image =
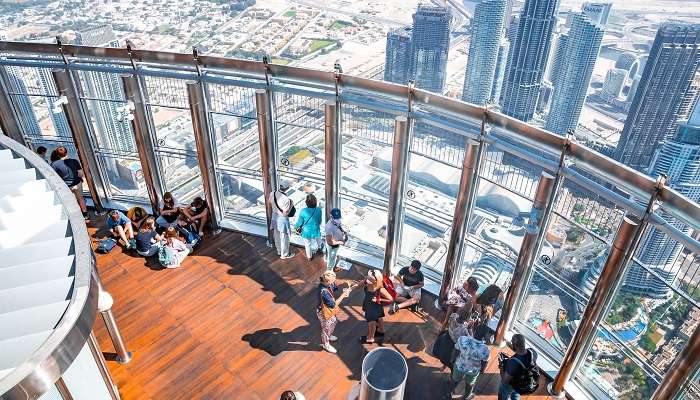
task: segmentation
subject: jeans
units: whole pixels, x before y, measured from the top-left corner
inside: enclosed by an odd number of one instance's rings
[[[137,251],[138,254],[144,257],[150,257],[156,255],[159,251],[161,247],[161,243],[157,241],[157,243],[152,244],[148,251],[144,253],[144,252]]]
[[[322,250],[323,242],[321,236],[316,238],[302,238],[304,245],[307,258],[311,259],[315,250]]]
[[[510,385],[501,383],[499,387],[498,396],[498,400],[521,400],[521,395],[514,391],[513,387]]]
[[[340,247],[341,246],[332,247],[334,246],[327,246],[327,270],[332,270],[335,268],[337,260],[337,254]]]
[[[171,223],[165,220],[166,219],[162,216],[159,216],[156,220],[157,225],[164,228],[172,227],[176,227],[177,225],[177,220]]]
[[[276,248],[277,252],[280,256],[289,254],[289,250],[290,238],[289,233],[281,232],[277,229],[273,229],[273,234]]]

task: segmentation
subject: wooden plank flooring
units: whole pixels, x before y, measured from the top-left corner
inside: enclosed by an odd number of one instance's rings
[[[117,248],[107,255],[97,255],[97,266],[104,285],[114,298],[113,310],[127,346],[133,353],[133,359],[127,366],[114,362],[113,349],[101,319],[96,320],[95,331],[123,399],[251,399],[278,399],[282,390],[291,389],[304,393],[307,399],[346,399],[358,380],[364,355],[375,346],[362,346],[356,340],[367,331],[361,308],[361,291],[356,291],[343,305],[336,330],[338,354],[332,355],[321,350],[318,322],[315,312],[318,277],[325,267],[320,256],[308,263],[302,253],[290,260],[279,260],[274,250],[266,247],[264,239],[228,232],[214,236],[207,236],[194,254],[187,258],[179,269],[167,270],[159,268],[156,260],[147,260]],[[403,311],[386,319],[387,334],[384,346],[395,348],[406,357],[410,369],[405,399],[447,399],[447,373],[441,370],[438,361],[427,353],[437,334],[435,318],[442,316],[433,308],[431,296],[424,296],[421,310],[417,312]],[[476,389],[477,399],[495,399],[499,380],[494,350],[488,371],[480,380]],[[339,279],[358,279],[364,274],[365,268],[354,266],[350,271],[339,273]],[[96,239],[106,233],[92,226],[90,231]],[[550,399],[545,394],[526,396],[530,400]]]

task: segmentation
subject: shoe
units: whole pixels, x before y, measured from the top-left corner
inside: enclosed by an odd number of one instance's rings
[[[373,341],[368,341],[367,337],[365,336],[361,336],[359,340],[360,343],[363,344],[373,344],[375,343],[375,339],[371,340]]]
[[[294,257],[296,255],[293,253],[288,253],[288,254],[280,256],[281,259],[289,259]]]
[[[337,353],[337,351],[332,345],[328,344],[322,344],[322,348],[326,351],[330,353],[335,354]]]
[[[329,339],[332,342],[334,342],[338,340],[339,339],[335,336],[331,335]]]
[[[392,303],[392,304],[389,308],[389,314],[391,315],[395,314],[398,310],[398,304],[396,303]]]
[[[385,336],[385,332],[376,331],[375,333],[375,337],[383,337]]]

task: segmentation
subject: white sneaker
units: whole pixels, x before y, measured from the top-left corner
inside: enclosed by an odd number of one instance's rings
[[[332,342],[334,342],[338,340],[339,339],[335,336],[331,335],[329,339]]]
[[[285,255],[280,256],[281,259],[289,259],[294,257],[295,255],[296,254],[291,252]]]
[[[337,351],[332,345],[328,344],[323,344],[322,347],[324,350],[328,352],[333,354],[337,353]]]

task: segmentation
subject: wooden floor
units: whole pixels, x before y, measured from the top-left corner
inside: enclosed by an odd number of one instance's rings
[[[114,361],[113,349],[101,319],[96,320],[95,331],[113,376],[123,399],[278,399],[281,392],[288,389],[300,391],[309,399],[346,399],[360,378],[361,362],[365,354],[377,345],[360,345],[357,339],[367,332],[361,309],[361,292],[357,291],[343,304],[336,330],[338,355],[321,351],[318,321],[315,313],[318,276],[324,268],[321,256],[308,263],[301,252],[293,259],[279,261],[274,250],[266,247],[263,239],[227,232],[215,236],[208,236],[179,269],[165,270],[158,267],[156,260],[147,260],[116,248],[108,255],[97,255],[97,266],[104,285],[114,298],[113,310],[125,341],[134,358],[128,365],[120,365]],[[441,371],[438,361],[426,352],[432,345],[437,333],[434,316],[441,317],[433,307],[431,296],[424,296],[422,307],[418,312],[403,311],[386,319],[387,334],[384,346],[395,348],[405,356],[409,366],[405,399],[446,399],[447,374]],[[495,399],[499,380],[496,361],[493,356],[487,372],[477,385],[477,399]],[[352,270],[339,273],[339,279],[359,279],[364,273],[364,268],[353,266]],[[102,237],[105,233],[91,227],[93,237]],[[544,395],[531,395],[527,399],[549,399]]]

